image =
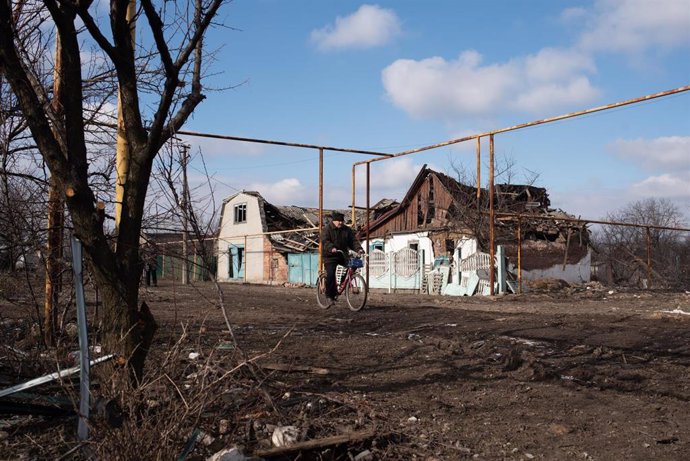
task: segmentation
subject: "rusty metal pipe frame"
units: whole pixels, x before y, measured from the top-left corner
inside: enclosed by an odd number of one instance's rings
[[[590,224],[596,224],[622,226],[654,229],[690,232],[690,228],[686,228],[654,225],[650,224],[638,224],[621,222],[597,220],[591,219],[575,218],[559,217],[543,215],[532,215],[517,213],[497,212],[494,214],[498,217],[506,217],[522,219],[532,219],[558,221],[577,223],[581,225]]]
[[[355,228],[356,222],[356,212],[355,214],[356,206],[356,188],[355,177],[356,171],[356,167],[353,163],[352,170],[352,208],[351,213],[353,229]]]
[[[366,228],[366,234],[367,254],[371,246],[370,241],[370,164],[367,164],[366,167]],[[369,285],[369,262],[370,258],[366,258],[366,282],[367,288]]]
[[[521,279],[521,225],[522,219],[533,219],[557,221],[577,223],[581,225],[592,224],[608,225],[629,227],[644,228],[646,232],[646,255],[647,259],[646,264],[648,285],[647,288],[651,288],[652,270],[652,258],[651,229],[678,231],[681,232],[690,232],[690,228],[683,228],[642,224],[627,223],[610,221],[592,220],[585,220],[577,218],[566,218],[550,216],[529,215],[525,215],[517,213],[500,213],[495,213],[500,217],[506,217],[517,218],[518,223],[517,238],[518,247],[517,252],[518,287],[520,293],[522,292]]]
[[[651,246],[651,235],[650,228],[646,226],[646,230],[647,262],[647,289],[651,288],[652,273]]]
[[[490,272],[489,276],[490,286],[490,295],[495,295],[495,273],[495,234],[494,236],[495,226],[494,193],[494,179],[494,136],[492,133],[489,137],[489,218],[489,243],[490,265]]]
[[[481,158],[481,137],[476,137],[476,159],[477,167],[476,165],[477,179],[477,191],[476,195],[477,199],[477,205],[479,205],[479,201],[481,196],[481,183],[480,179],[481,175],[481,168],[480,164]]]
[[[323,228],[323,165],[324,161],[323,154],[323,149],[319,149],[319,233]],[[322,245],[321,238],[319,238],[318,253],[318,264],[319,272],[323,271],[322,249]]]
[[[406,151],[380,158],[359,162],[357,164],[371,163],[389,158],[395,158],[437,148],[459,143],[482,137],[549,123],[616,108],[684,92],[690,90],[690,85],[670,90],[651,94],[644,96],[584,110],[538,120],[491,131],[467,136],[450,140],[427,146]]]
[[[182,135],[226,140],[275,145],[313,149],[317,149],[321,151],[326,150],[330,151],[371,155],[386,157],[392,157],[393,154],[384,153],[372,151],[346,148],[342,148],[330,146],[324,146],[309,144],[271,140],[224,135],[190,131],[182,130],[175,133],[177,135]]]
[[[522,276],[521,272],[522,244],[522,237],[521,220],[522,219],[518,218],[517,237],[517,277],[518,293],[522,293]]]

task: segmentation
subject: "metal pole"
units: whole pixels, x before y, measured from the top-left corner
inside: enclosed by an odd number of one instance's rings
[[[79,359],[80,367],[80,396],[78,430],[78,437],[80,441],[88,440],[89,397],[89,365],[88,334],[87,330],[86,307],[83,285],[82,274],[82,251],[81,242],[73,236],[71,242],[77,313],[78,331],[78,335],[80,351]]]
[[[545,215],[527,215],[518,213],[496,212],[495,215],[499,217],[504,217],[521,218],[529,220],[553,220],[576,223],[581,226],[588,224],[599,224],[632,227],[665,230],[682,231],[689,232],[690,228],[664,226],[660,226],[649,224],[638,224],[622,222],[577,218],[557,217]]]
[[[479,202],[481,194],[481,182],[480,177],[481,169],[480,165],[481,157],[481,137],[477,137],[476,150],[476,160],[477,182],[477,191],[476,195],[477,199],[477,203],[479,206]]]
[[[652,280],[652,271],[651,248],[651,237],[650,228],[646,226],[646,235],[647,257],[647,288],[650,289]]]
[[[356,167],[353,163],[352,170],[352,209],[351,213],[352,217],[352,224],[354,229],[356,222],[356,214],[355,212],[356,202],[355,185],[356,187],[355,179]]]
[[[187,164],[188,160],[188,146],[183,144],[181,147],[182,151],[182,157],[181,161],[182,165],[183,182],[182,187],[182,213],[183,227],[182,256],[183,267],[182,268],[182,284],[185,285],[189,283],[189,269],[187,257],[188,249],[188,206],[187,202],[188,192]]]
[[[243,279],[244,283],[247,283],[247,278],[248,266],[247,262],[248,256],[247,239],[247,235],[245,235],[244,238],[244,256],[241,262],[240,263],[240,270],[243,264],[244,266],[244,275]]]
[[[207,138],[246,142],[285,146],[313,149],[325,150],[337,152],[352,153],[378,156],[383,157],[393,157],[393,154],[382,153],[373,151],[344,148],[329,146],[322,146],[309,144],[268,140],[255,138],[249,138],[216,134],[181,130],[176,132],[176,134],[197,137],[203,137]],[[100,124],[106,126],[111,126],[107,124]]]
[[[518,293],[522,293],[522,287],[521,266],[522,241],[521,232],[521,219],[518,218],[517,235],[517,275]]]
[[[687,91],[690,91],[690,85],[652,94],[607,105],[584,110],[543,119],[496,130],[454,139],[435,144],[398,153],[391,156],[380,157],[365,161],[357,162],[357,164],[370,163],[393,157],[393,158],[459,143],[480,137],[501,133],[558,121],[607,110],[659,98]]]
[[[370,242],[370,164],[367,164],[366,167],[366,237],[367,253],[369,252]],[[366,258],[366,280],[367,288],[369,285],[369,275],[370,271],[369,264],[369,258]]]
[[[494,296],[495,292],[494,282],[495,284],[495,276],[494,272],[495,268],[495,246],[494,223],[495,220],[494,211],[494,136],[492,133],[489,137],[490,142],[489,159],[489,238],[490,270],[490,295]]]
[[[321,232],[324,226],[323,219],[323,168],[324,164],[323,153],[323,148],[319,148],[319,232]],[[319,272],[323,271],[322,248],[322,243],[321,238],[319,238],[318,255],[318,264]]]

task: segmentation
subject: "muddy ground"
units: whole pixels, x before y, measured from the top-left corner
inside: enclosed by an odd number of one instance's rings
[[[372,293],[367,307],[358,313],[349,311],[342,300],[328,311],[316,307],[313,289],[223,284],[225,307],[243,359],[233,345],[212,284],[181,287],[164,281],[158,288],[142,289],[142,297],[150,306],[160,326],[151,362],[159,363],[184,328],[190,339],[181,350],[187,366],[223,372],[249,358],[252,363],[232,385],[226,386],[195,423],[209,438],[190,449],[187,459],[202,459],[223,448],[238,446],[247,454],[269,459],[362,459],[419,460],[492,459],[683,460],[690,451],[690,294],[609,290],[595,285],[489,298],[453,298],[423,295]],[[70,447],[72,433],[62,428],[53,444],[40,437],[75,420],[35,416],[7,416],[0,423],[0,459],[54,459]],[[269,441],[276,427],[295,425],[303,450],[276,450]],[[32,312],[19,299],[0,301],[0,321],[18,331],[17,318]],[[0,388],[27,378],[28,372],[6,364],[1,367]],[[176,383],[182,393],[192,390],[199,377],[185,372],[184,381]],[[26,337],[4,333],[4,345],[19,348]],[[189,359],[188,352],[200,352],[200,358]]]

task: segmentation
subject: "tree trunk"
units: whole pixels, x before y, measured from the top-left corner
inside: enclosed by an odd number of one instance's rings
[[[127,271],[119,270],[115,273],[106,273],[94,266],[94,274],[102,295],[103,309],[103,344],[106,351],[117,354],[125,360],[129,370],[133,385],[139,384],[143,378],[144,364],[158,325],[145,302],[138,308],[138,294],[140,270]]]

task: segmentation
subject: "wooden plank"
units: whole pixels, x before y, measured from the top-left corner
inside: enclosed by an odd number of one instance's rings
[[[375,429],[356,432],[300,442],[287,446],[256,450],[252,455],[260,457],[269,457],[302,451],[318,449],[347,443],[360,442],[377,436]]]

